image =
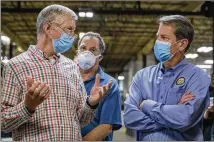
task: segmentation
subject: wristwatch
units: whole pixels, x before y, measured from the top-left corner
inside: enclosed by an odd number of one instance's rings
[[[87,97],[86,102],[88,106],[92,109],[96,109],[98,107],[99,103],[95,105],[94,106],[90,105],[89,101],[89,97]]]

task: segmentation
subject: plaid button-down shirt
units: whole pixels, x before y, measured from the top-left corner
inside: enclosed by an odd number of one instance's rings
[[[4,71],[4,76],[2,90],[3,99],[2,100],[1,129],[7,132],[12,131],[13,140],[18,141],[36,141],[49,140],[57,141],[68,140],[66,141],[82,140],[80,131],[81,127],[92,119],[95,111],[89,108],[86,103],[86,97],[87,97],[83,82],[76,64],[71,60],[62,55],[55,56],[55,59],[47,59],[42,51],[30,45],[30,48],[25,52],[15,57],[8,62]],[[48,99],[37,107],[35,113],[31,114],[29,113],[24,105],[24,100],[27,89],[27,76],[31,76],[35,80],[39,80],[47,83],[51,88],[51,93]]]

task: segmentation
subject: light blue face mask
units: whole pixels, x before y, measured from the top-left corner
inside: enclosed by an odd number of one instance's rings
[[[67,34],[63,32],[60,37],[59,39],[52,39],[53,42],[53,46],[55,53],[63,53],[67,51],[72,48],[72,46],[74,42],[77,37],[75,34],[73,37],[71,37]]]
[[[158,60],[161,62],[165,62],[172,58],[179,50],[177,51],[173,54],[170,53],[170,51],[171,43],[162,41],[156,40],[154,47],[154,52],[155,56],[157,59]]]

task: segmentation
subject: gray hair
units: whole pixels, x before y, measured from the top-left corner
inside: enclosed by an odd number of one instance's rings
[[[37,27],[37,39],[38,39],[40,35],[44,32],[43,29],[43,25],[46,23],[56,22],[58,23],[57,19],[60,19],[58,18],[66,15],[71,15],[74,20],[78,21],[78,17],[73,10],[72,10],[67,7],[60,5],[54,4],[49,6],[48,6],[43,9],[39,14],[37,18],[36,29]]]
[[[98,39],[99,41],[99,48],[101,52],[102,55],[105,51],[106,47],[105,48],[105,43],[103,39],[100,35],[100,34],[92,32],[87,32],[83,37],[79,39],[78,44],[78,48],[80,48],[80,45],[82,41],[85,37],[94,37]]]
[[[179,15],[172,15],[168,16],[165,16],[160,18],[158,21],[159,25],[161,23],[163,24],[175,26],[175,30],[174,33],[176,36],[176,40],[186,39],[188,40],[188,44],[185,50],[185,52],[188,50],[193,40],[194,36],[194,29],[191,23],[186,17]]]

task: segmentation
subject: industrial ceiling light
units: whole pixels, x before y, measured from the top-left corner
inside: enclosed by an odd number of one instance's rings
[[[78,13],[80,17],[86,17],[86,13],[84,12],[80,12]]]
[[[204,46],[199,48],[198,47],[197,52],[202,52],[206,53],[212,51],[213,49],[213,47],[206,47]]]
[[[207,64],[213,64],[213,60],[205,60],[204,63]]]
[[[93,12],[86,12],[86,17],[91,18],[93,17]]]
[[[213,47],[207,47],[204,51],[205,53],[209,52],[213,50]]]
[[[80,32],[79,35],[80,40],[85,34],[84,32]]]
[[[118,76],[118,80],[124,80],[126,78],[123,76]]]
[[[198,54],[194,54],[191,53],[187,54],[186,53],[185,57],[190,59],[194,59],[198,57]]]
[[[11,41],[12,40],[8,37],[3,35],[2,37],[1,35],[1,43],[4,45],[10,45]]]
[[[210,65],[195,65],[198,66],[200,68],[207,69],[211,69],[213,67]]]

